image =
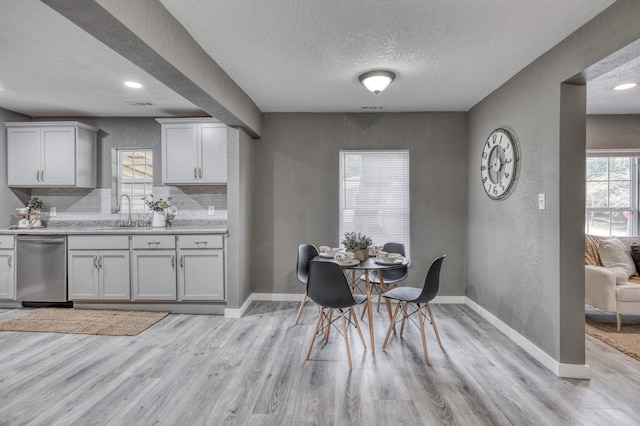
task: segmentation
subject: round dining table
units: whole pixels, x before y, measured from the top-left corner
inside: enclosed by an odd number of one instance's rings
[[[368,313],[368,317],[370,333],[371,351],[375,351],[375,345],[373,321],[371,294],[372,285],[370,279],[370,275],[373,271],[377,272],[380,285],[380,289],[383,293],[387,291],[382,272],[386,270],[394,269],[403,267],[409,264],[409,258],[403,258],[402,262],[394,263],[383,263],[379,259],[377,262],[375,257],[371,257],[356,264],[353,262],[349,263],[335,261],[334,259],[318,256],[312,260],[328,261],[338,263],[347,273],[352,291],[354,291],[362,277],[364,276],[366,300],[366,309]],[[389,300],[385,299],[385,303],[389,314],[390,320],[392,319],[392,308]],[[361,277],[358,272],[362,273]]]

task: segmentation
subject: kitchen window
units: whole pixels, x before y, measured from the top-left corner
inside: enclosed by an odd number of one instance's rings
[[[340,182],[339,197],[340,222],[339,227],[339,242],[343,239],[345,233],[356,231],[371,237],[374,244],[383,244],[387,242],[404,243],[406,255],[410,257],[410,207],[409,184],[409,150],[340,151],[339,178]]]
[[[602,236],[623,236],[636,235],[638,230],[638,194],[639,182],[638,167],[640,159],[640,151],[600,150],[588,150],[586,164],[586,206],[585,233]]]
[[[138,149],[134,150],[117,150],[117,156],[118,160],[117,167],[118,171],[117,198],[119,201],[124,193],[131,198],[133,212],[145,212],[145,206],[142,198],[152,194],[153,180],[153,154],[151,149]],[[127,198],[122,198],[121,212],[126,212],[129,208]]]

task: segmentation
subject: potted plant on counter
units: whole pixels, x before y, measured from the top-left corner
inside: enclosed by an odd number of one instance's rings
[[[347,251],[353,252],[356,259],[360,261],[363,261],[369,258],[369,252],[368,248],[372,243],[371,238],[359,232],[350,232],[344,234],[345,238],[341,242],[345,247]]]
[[[167,197],[166,201],[161,198],[154,200],[153,193],[148,196],[142,197],[143,201],[144,201],[147,208],[153,212],[152,223],[152,227],[166,227],[166,223],[168,214],[168,210],[171,205],[172,197]]]
[[[44,208],[44,202],[38,198],[36,197],[32,197],[32,198],[28,200],[25,204],[25,206],[29,208],[29,212],[32,213],[37,213],[41,212]]]

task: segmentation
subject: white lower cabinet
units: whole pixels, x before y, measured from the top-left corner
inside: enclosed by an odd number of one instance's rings
[[[180,235],[178,239],[178,253],[179,261],[178,278],[179,300],[206,300],[217,301],[224,300],[224,254],[223,237],[219,235]]]
[[[15,260],[15,241],[13,236],[0,236],[0,299],[7,300],[16,300]]]
[[[112,236],[84,235],[78,236],[68,236],[68,292],[70,300],[130,300],[131,296],[130,283],[130,265],[129,236],[124,235]]]
[[[133,250],[133,300],[177,300],[176,283],[176,257],[175,250],[152,250]]]
[[[130,256],[128,250],[108,250],[102,251],[80,250],[71,250],[69,254],[68,266],[69,270],[69,296],[71,300],[130,300],[131,296],[130,287]]]

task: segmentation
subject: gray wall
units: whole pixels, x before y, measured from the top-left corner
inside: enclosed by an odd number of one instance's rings
[[[227,307],[233,309],[239,308],[249,296],[251,292],[250,284],[251,264],[252,215],[254,156],[254,148],[255,142],[243,131],[235,129],[228,129],[228,173],[229,177],[228,206],[228,234],[226,254],[227,276]]]
[[[586,140],[587,149],[640,149],[640,115],[587,115]]]
[[[584,135],[585,119],[580,120],[575,112],[560,110],[575,107],[581,91],[563,90],[561,83],[632,42],[640,39],[640,2],[623,0],[618,2],[541,57],[469,111],[469,158],[467,296],[489,311],[561,363],[584,364],[584,271],[583,267],[584,169]],[[495,127],[508,127],[519,140],[521,154],[520,175],[511,196],[502,201],[492,201],[485,194],[479,180],[479,166],[482,143]],[[546,193],[547,210],[537,210],[538,193]]]
[[[14,209],[24,206],[24,202],[30,198],[30,191],[12,190],[8,188],[7,183],[7,132],[3,122],[22,121],[31,121],[30,117],[0,108],[0,228],[6,228],[18,222],[15,216],[16,210]]]
[[[411,254],[409,285],[422,286],[430,261],[442,254],[448,255],[443,267],[440,295],[463,295],[465,274],[465,229],[467,181],[466,177],[467,151],[467,113],[335,114],[276,113],[263,115],[263,140],[255,143],[254,236],[252,271],[252,291],[260,293],[300,293],[304,291],[295,278],[297,244],[302,243],[339,246],[339,209],[338,191],[339,149],[406,149],[410,150]]]

